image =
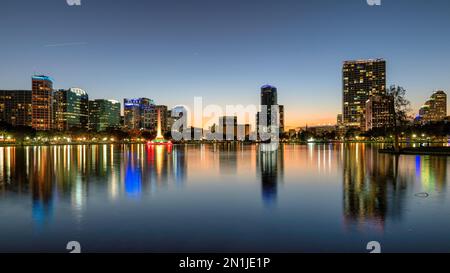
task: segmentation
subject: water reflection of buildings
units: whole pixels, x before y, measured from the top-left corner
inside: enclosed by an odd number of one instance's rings
[[[129,196],[139,196],[142,191],[147,192],[153,192],[158,188],[167,187],[169,183],[173,183],[178,186],[183,185],[186,177],[186,163],[184,155],[183,147],[179,147],[151,145],[132,145],[124,148],[124,155],[121,163],[122,175],[121,179],[125,184],[125,193]]]
[[[430,192],[436,191],[437,192],[445,192],[446,185],[447,181],[447,157],[419,156],[415,156],[415,163],[416,179],[420,180],[423,190],[423,191]]]
[[[0,194],[4,195],[9,192],[15,192],[18,197],[28,196],[32,197],[32,217],[37,224],[42,224],[51,219],[57,202],[69,202],[75,219],[81,217],[89,191],[95,191],[99,188],[105,187],[113,199],[122,195],[131,196],[137,196],[144,190],[153,191],[152,187],[158,187],[173,181],[176,185],[182,185],[186,175],[186,164],[183,147],[177,147],[172,151],[162,147],[149,148],[145,145],[89,145],[69,146],[15,147],[0,147]]]
[[[268,206],[272,206],[276,204],[278,191],[278,186],[282,181],[283,174],[284,170],[284,146],[281,146],[277,149],[273,150],[269,148],[265,147],[272,144],[261,144],[258,151],[257,156],[257,169],[261,180],[262,190],[262,196],[264,204]]]
[[[167,187],[169,182],[173,182],[178,186],[183,184],[186,173],[186,169],[183,151],[181,147],[150,145],[134,145],[125,147],[123,159],[121,164],[122,174],[121,180],[125,182],[125,191],[128,196],[139,196],[142,191],[146,191],[152,192],[161,187]]]
[[[407,185],[406,174],[400,173],[399,162],[398,158],[390,155],[379,154],[376,148],[368,148],[368,146],[357,144],[342,145],[343,163],[344,216],[347,224],[368,225],[383,230],[385,223],[387,217],[394,219],[401,217],[402,208]]]
[[[395,156],[384,154],[379,154],[376,147],[359,144],[342,145],[343,165],[344,212],[346,223],[366,224],[383,229],[386,219],[395,220],[402,218],[406,198],[413,198],[418,191],[424,191],[429,193],[445,191],[447,176],[447,157],[416,156]],[[421,185],[420,189],[414,188],[414,181],[418,181]]]
[[[238,150],[241,146],[240,144],[232,143],[224,143],[222,144],[218,144],[214,145],[215,153],[217,153],[219,159],[218,164],[219,162],[219,171],[221,175],[232,175],[236,174],[238,166]]]
[[[54,162],[51,158],[47,158],[49,151],[47,147],[22,148],[10,147],[0,147],[0,188],[3,194],[10,192],[15,192],[19,196],[26,194],[30,195],[32,199],[32,217],[35,222],[40,225],[44,224],[52,215],[54,205],[54,201],[52,197],[53,193],[53,186],[55,179],[52,175]]]

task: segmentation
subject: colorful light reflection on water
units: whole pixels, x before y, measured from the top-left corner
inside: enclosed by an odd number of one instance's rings
[[[450,251],[450,241],[448,237],[450,205],[447,201],[449,164],[447,157],[423,156],[394,156],[377,153],[377,147],[361,144],[319,145],[283,145],[278,151],[268,152],[257,145],[218,144],[214,145],[98,145],[23,147],[0,147],[0,251],[49,251],[64,252],[66,241],[79,240],[85,251],[194,252],[204,251],[219,252],[249,251],[278,252],[365,252],[365,243],[374,239],[382,242],[384,251]]]

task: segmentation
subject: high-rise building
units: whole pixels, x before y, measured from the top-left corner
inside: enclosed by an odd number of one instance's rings
[[[42,75],[32,76],[32,127],[37,130],[42,130],[44,131],[53,129],[53,81],[50,77]]]
[[[447,94],[443,91],[435,91],[432,95],[424,104],[419,111],[419,119],[421,123],[437,122],[442,121],[447,117]]]
[[[154,130],[156,127],[156,110],[154,101],[150,99],[146,98],[138,98],[136,99],[124,99],[124,129],[129,130],[142,130],[140,129],[149,130]]]
[[[386,94],[386,61],[382,59],[378,59],[374,60],[345,61],[343,65],[343,119],[344,123],[347,128],[357,128],[363,130],[365,129],[365,109],[367,100],[372,96]]]
[[[257,126],[256,130],[259,138],[261,138],[261,134],[266,133],[271,133],[272,128],[273,126],[278,127],[279,133],[281,135],[284,131],[284,106],[278,105],[277,94],[277,88],[273,86],[269,85],[265,85],[261,87],[261,111],[263,112],[258,112],[256,118]],[[266,115],[263,113],[266,112]]]
[[[365,120],[366,124],[365,127],[366,131],[378,128],[392,128],[394,125],[394,100],[393,96],[387,95],[376,95],[370,97],[366,103],[366,115]]]
[[[75,128],[82,129],[88,129],[89,111],[89,101],[88,94],[83,90],[79,88],[71,88],[67,90],[62,89],[54,92],[54,126],[56,130],[63,131]]]
[[[172,127],[176,121],[176,117],[173,117],[172,114],[173,113],[172,110],[167,110],[166,115],[166,121],[167,119],[166,125],[166,129],[165,127],[166,132],[170,132],[172,128]]]
[[[237,130],[237,140],[242,141],[246,141],[250,140],[251,131],[250,133],[251,128],[250,124],[239,124]]]
[[[265,85],[261,87],[261,105],[268,105],[266,106],[276,105],[278,104],[277,95],[277,88],[274,86],[269,85]]]
[[[109,128],[118,128],[120,125],[121,116],[120,115],[120,102],[113,100],[96,99],[96,100],[89,101],[89,129],[96,131],[104,131]]]
[[[0,90],[0,121],[5,122],[14,126],[32,126],[32,90]]]
[[[236,116],[222,116],[224,117],[219,117],[219,126],[218,131],[222,136],[222,140],[233,141],[233,140],[237,140],[238,136],[238,117]]]
[[[285,132],[285,118],[284,105],[279,105],[279,133],[282,134]]]

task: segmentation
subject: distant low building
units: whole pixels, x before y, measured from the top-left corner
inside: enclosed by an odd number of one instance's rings
[[[292,139],[297,137],[297,130],[295,129],[290,129],[289,128],[288,133],[287,135],[289,139]]]
[[[183,130],[183,139],[186,140],[202,140],[203,136],[203,129],[201,128],[189,127]]]
[[[336,129],[334,125],[320,125],[318,126],[308,126],[306,127],[301,129],[301,131],[307,132],[311,133],[315,135],[322,135],[327,133],[331,133],[335,131],[335,129]]]

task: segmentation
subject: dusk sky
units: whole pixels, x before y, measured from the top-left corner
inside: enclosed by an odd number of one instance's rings
[[[166,0],[82,0],[82,6],[68,6],[65,0],[5,0],[1,3],[0,30],[0,89],[31,89],[31,74],[47,74],[55,79],[55,88],[81,87],[87,91],[91,98],[105,98],[123,101],[123,97],[148,97],[163,105],[174,106],[180,104],[192,105],[195,96],[202,96],[205,104],[259,104],[259,87],[265,84],[276,85],[279,91],[279,103],[285,105],[287,126],[317,125],[323,123],[335,123],[336,115],[341,112],[342,88],[342,62],[346,60],[372,58],[386,58],[388,67],[388,85],[397,84],[406,88],[415,113],[434,90],[450,91],[450,0],[383,0],[380,7],[369,6],[365,0]]]

